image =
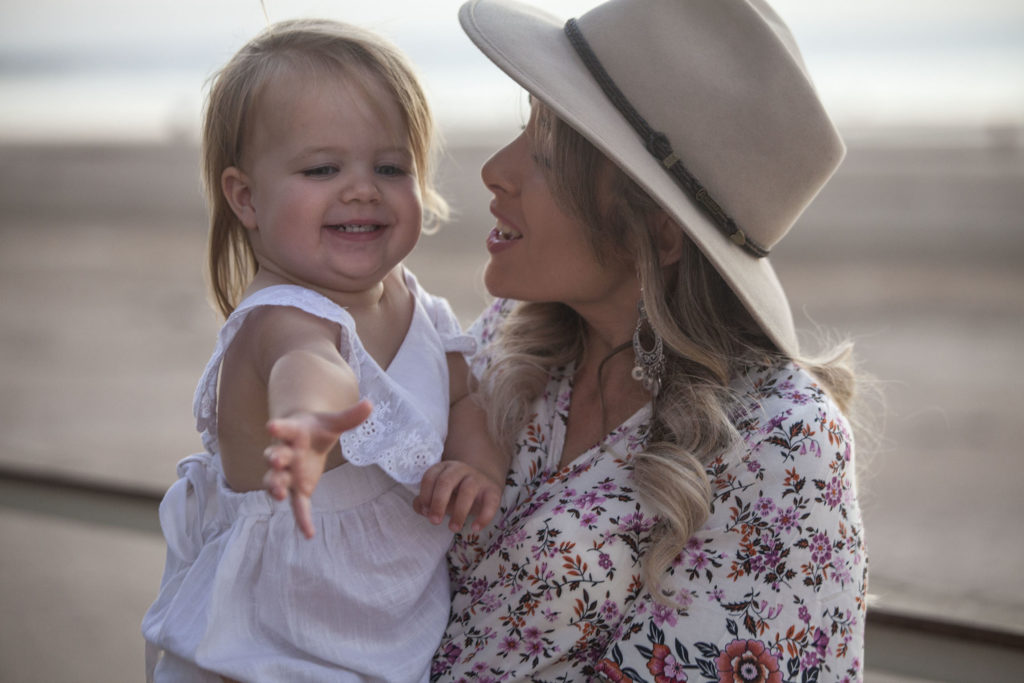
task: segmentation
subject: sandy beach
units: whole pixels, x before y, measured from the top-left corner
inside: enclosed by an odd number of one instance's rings
[[[1024,426],[1017,412],[1024,401],[1024,267],[1024,135],[1006,132],[911,141],[874,135],[851,138],[847,162],[773,257],[810,348],[818,329],[853,337],[864,368],[877,377],[886,402],[864,434],[860,487],[871,557],[871,591],[886,607],[1024,632],[1024,462]],[[176,461],[199,447],[191,419],[192,391],[211,350],[218,322],[206,301],[202,277],[205,225],[194,144],[183,141],[169,144],[61,147],[4,145],[0,155],[0,466],[158,492],[174,481]],[[0,490],[0,611],[9,616],[0,627],[0,680],[138,680],[143,656],[138,624],[159,583],[164,547],[158,535],[77,522],[68,514],[42,515],[11,503],[10,489]],[[450,149],[444,160],[441,184],[455,211],[455,221],[423,239],[408,262],[427,289],[449,298],[461,320],[469,324],[487,300],[479,276],[486,257],[483,240],[492,223],[477,169],[501,138]]]

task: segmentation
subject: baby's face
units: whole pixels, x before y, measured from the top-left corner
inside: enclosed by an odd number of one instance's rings
[[[372,78],[352,80],[322,74],[314,79],[293,76],[276,76],[261,93],[253,108],[254,119],[239,172],[242,183],[225,183],[225,192],[237,199],[231,203],[247,229],[261,269],[270,271],[287,280],[328,294],[357,295],[377,286],[414,248],[421,230],[422,207],[415,163],[401,110],[388,91]]]

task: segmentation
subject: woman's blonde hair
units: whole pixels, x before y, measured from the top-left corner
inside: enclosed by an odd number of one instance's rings
[[[226,168],[241,165],[259,94],[277,75],[326,75],[348,79],[357,87],[371,77],[393,96],[403,116],[416,169],[427,225],[443,221],[448,215],[447,205],[433,185],[433,163],[436,152],[434,125],[428,103],[410,64],[396,47],[374,33],[340,22],[318,19],[301,19],[274,23],[249,42],[213,77],[204,110],[202,137],[202,177],[209,208],[208,266],[211,292],[217,309],[226,317],[232,312],[255,273],[257,263],[246,232],[221,192],[221,176]]]
[[[758,326],[707,259],[689,239],[684,240],[683,255],[671,278],[666,281],[651,224],[660,207],[594,146],[537,101],[536,155],[546,162],[548,181],[557,202],[589,228],[588,239],[599,262],[627,252],[635,261],[651,328],[663,339],[667,363],[660,392],[653,402],[652,419],[644,451],[634,457],[634,476],[639,492],[661,518],[662,525],[644,560],[643,572],[653,595],[658,596],[661,575],[708,516],[712,492],[705,466],[740,437],[729,416],[735,404],[729,385],[746,367],[775,365],[786,360]],[[490,366],[481,379],[492,432],[503,448],[510,449],[553,370],[581,358],[584,340],[582,320],[571,308],[559,303],[519,303],[505,322]],[[849,345],[842,345],[822,360],[793,359],[812,372],[843,410],[847,410],[855,386]]]

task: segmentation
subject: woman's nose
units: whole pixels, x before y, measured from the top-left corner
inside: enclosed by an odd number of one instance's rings
[[[484,164],[481,169],[481,177],[486,187],[496,194],[500,191],[507,194],[514,194],[518,185],[523,153],[526,149],[527,141],[524,133],[520,135],[504,147],[495,152]]]

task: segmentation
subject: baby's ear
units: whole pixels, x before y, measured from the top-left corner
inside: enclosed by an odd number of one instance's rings
[[[221,177],[221,189],[228,203],[239,220],[245,228],[252,230],[257,227],[256,212],[252,202],[252,193],[248,177],[241,169],[231,166],[224,170]]]

